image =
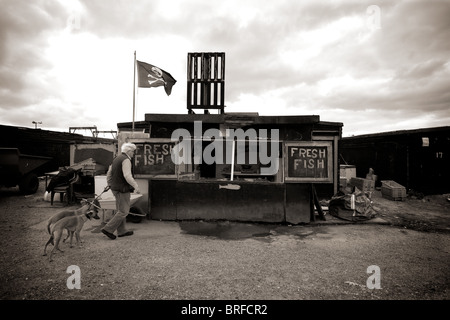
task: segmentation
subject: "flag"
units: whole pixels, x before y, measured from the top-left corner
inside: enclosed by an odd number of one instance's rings
[[[155,87],[164,86],[165,91],[167,95],[171,94],[172,87],[177,81],[167,72],[155,66],[141,61],[137,61],[138,81],[138,87]]]

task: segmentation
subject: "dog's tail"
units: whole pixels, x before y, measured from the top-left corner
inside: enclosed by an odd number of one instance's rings
[[[47,255],[46,250],[48,245],[51,244],[54,246],[54,237],[52,233],[50,237],[50,238],[47,242],[44,248],[44,254],[42,255],[46,256]]]
[[[55,223],[51,220],[53,219],[48,219],[47,224],[47,231],[49,235],[52,235],[52,231],[51,227],[52,223]]]
[[[47,223],[47,230],[50,235],[51,235],[51,231],[50,228],[51,224],[51,220],[49,219]]]

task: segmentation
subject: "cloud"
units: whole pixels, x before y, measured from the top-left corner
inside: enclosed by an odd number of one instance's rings
[[[46,59],[44,52],[47,45],[47,37],[56,29],[64,27],[65,9],[56,3],[40,1],[33,2],[12,0],[2,2],[2,9],[0,13],[0,76],[1,108],[6,110],[26,106],[31,103],[39,101],[48,90],[49,86],[48,79],[45,74],[51,67],[51,62]]]
[[[378,1],[374,8],[380,10],[380,28],[370,28],[373,17],[368,9],[373,3],[369,1],[264,1],[258,0],[220,1],[124,1],[78,0],[69,1],[9,1],[4,1],[0,17],[0,105],[3,121],[24,124],[41,117],[54,128],[92,124],[113,126],[118,122],[130,121],[132,54],[136,49],[139,59],[156,65],[171,73],[178,80],[170,98],[158,89],[138,90],[138,120],[146,113],[185,112],[187,52],[226,52],[226,105],[229,112],[246,111],[264,114],[319,114],[323,121],[345,122],[344,134],[408,125],[441,125],[449,122],[450,44],[447,40],[450,32],[450,1]]]

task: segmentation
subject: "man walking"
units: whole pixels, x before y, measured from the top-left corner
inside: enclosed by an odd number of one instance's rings
[[[140,193],[139,187],[132,174],[132,165],[131,160],[133,157],[136,149],[136,145],[132,143],[124,143],[121,148],[121,154],[114,159],[107,173],[107,182],[116,200],[116,213],[112,218],[101,230],[103,234],[114,240],[117,237],[113,234],[117,229],[117,235],[120,237],[133,235],[133,231],[126,230],[126,218],[129,213],[130,205],[131,192]]]

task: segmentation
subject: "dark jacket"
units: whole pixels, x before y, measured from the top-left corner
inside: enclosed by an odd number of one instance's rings
[[[110,186],[111,190],[116,191],[123,192],[133,192],[134,188],[128,183],[124,177],[122,169],[122,165],[123,161],[128,160],[128,156],[124,153],[122,153],[115,158],[112,163],[111,171],[112,175],[111,176]]]

